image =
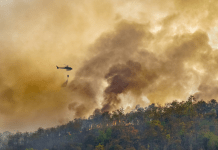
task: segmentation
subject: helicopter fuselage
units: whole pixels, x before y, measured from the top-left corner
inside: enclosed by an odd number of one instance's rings
[[[72,68],[67,66],[65,67],[60,67],[56,66],[58,70],[59,69],[66,69],[68,71],[72,70]]]

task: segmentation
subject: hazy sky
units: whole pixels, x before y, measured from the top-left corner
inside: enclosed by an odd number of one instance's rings
[[[7,131],[33,131],[41,127],[45,128],[66,123],[76,117],[87,117],[97,108],[103,111],[110,111],[122,107],[129,111],[139,104],[144,107],[153,102],[163,104],[176,99],[180,101],[185,100],[192,94],[198,99],[210,100],[218,98],[218,44],[217,39],[218,33],[217,22],[218,0],[118,0],[44,0],[0,0],[0,118],[0,132]],[[56,65],[63,66],[65,64],[73,67],[73,71],[57,70]],[[67,75],[70,75],[67,87],[60,87],[67,80]]]

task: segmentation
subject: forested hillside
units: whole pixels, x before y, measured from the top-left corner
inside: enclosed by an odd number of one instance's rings
[[[145,108],[143,108],[138,105],[132,112],[125,114],[122,108],[111,113],[97,110],[87,119],[76,119],[65,125],[62,125],[55,128],[44,129],[40,128],[35,133],[23,133],[17,132],[16,134],[10,135],[7,143],[4,142],[1,148],[3,150],[28,150],[33,149],[42,150],[46,149],[53,150],[176,150],[211,150],[218,149],[218,128],[217,130],[218,123],[217,119],[218,107],[218,103],[213,99],[208,102],[202,101],[196,101],[194,97],[190,96],[188,100],[184,102],[180,102],[174,101],[163,106],[152,104]]]

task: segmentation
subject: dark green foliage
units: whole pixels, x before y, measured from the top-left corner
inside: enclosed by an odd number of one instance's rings
[[[108,143],[111,138],[112,130],[110,128],[106,128],[108,129],[105,131],[106,132],[99,130],[99,136],[97,138],[98,143],[100,143],[104,145],[106,143]]]

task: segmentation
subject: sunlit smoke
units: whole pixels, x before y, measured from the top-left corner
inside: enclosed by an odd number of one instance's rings
[[[89,117],[96,109],[104,111],[112,111],[124,106],[129,111],[139,104],[144,108],[149,102],[162,104],[177,99],[186,101],[191,93],[198,99],[210,100],[218,98],[217,73],[218,58],[217,43],[217,13],[218,1],[214,0],[209,1],[205,0],[200,1],[194,0],[169,0],[163,1],[159,0],[147,1],[137,0],[133,1],[97,0],[74,1],[62,0],[35,0],[29,1],[23,0],[9,1],[0,2],[0,42],[1,46],[0,55],[0,115],[1,119],[0,123],[1,131],[10,130],[31,131],[41,127],[49,127],[64,123],[76,117]],[[56,64],[67,64],[75,69],[69,72],[55,69]],[[70,79],[66,78],[69,73]]]

